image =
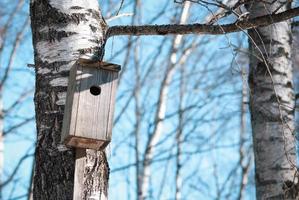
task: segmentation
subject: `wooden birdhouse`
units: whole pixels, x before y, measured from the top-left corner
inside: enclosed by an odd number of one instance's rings
[[[109,143],[111,139],[113,122],[113,118],[117,85],[118,74],[120,70],[120,66],[114,64],[102,62],[97,62],[84,59],[79,59],[74,65],[70,71],[70,72],[65,109],[63,121],[62,136],[62,141],[68,146],[79,148],[93,149],[100,150],[105,148]]]

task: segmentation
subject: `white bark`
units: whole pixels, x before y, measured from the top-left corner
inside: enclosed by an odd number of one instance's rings
[[[229,10],[227,9],[228,8],[231,8],[239,1],[237,0],[223,0],[222,4],[226,5],[226,8],[220,8],[214,13],[213,13],[207,17],[205,21],[206,21],[210,24],[212,24],[222,17],[224,17],[226,12]]]
[[[179,107],[178,120],[178,124],[176,138],[176,144],[177,148],[176,157],[176,165],[175,184],[175,200],[181,200],[182,198],[182,191],[181,193],[182,187],[182,176],[181,172],[182,164],[182,150],[183,136],[184,112],[183,110],[184,106],[185,86],[185,76],[184,63],[179,63],[181,64],[180,77],[180,85],[179,100],[179,104],[178,109]]]
[[[241,170],[240,186],[237,199],[242,200],[244,196],[245,191],[248,180],[249,169],[251,161],[251,152],[250,150],[250,154],[248,150],[246,151],[245,145],[247,132],[246,117],[248,101],[248,89],[247,78],[245,77],[247,73],[244,66],[243,66],[241,71],[242,75],[242,95],[241,104],[240,109],[241,107],[240,126],[240,135],[239,142],[240,140],[239,151],[239,163]],[[246,155],[246,153],[249,153],[250,155]]]
[[[296,158],[294,130],[294,101],[293,80],[291,56],[291,30],[289,21],[285,21],[267,27],[249,30],[251,51],[249,83],[251,91],[250,107],[255,158],[256,186],[257,199],[298,199]],[[274,12],[277,8],[281,7],[280,12],[286,10],[288,6],[285,2],[276,1],[275,3],[270,3],[271,1],[267,1],[268,3],[254,2],[247,5],[252,18]]]
[[[37,142],[33,194],[34,199],[56,199],[60,200],[79,199],[107,199],[108,193],[108,183],[109,169],[105,153],[101,151],[86,150],[83,154],[77,155],[77,159],[75,163],[74,151],[63,147],[60,143],[63,113],[65,104],[69,70],[77,59],[81,57],[93,60],[100,60],[104,53],[106,23],[102,17],[97,0],[53,0],[35,1],[31,0],[31,16],[33,39],[35,54],[36,80],[36,89],[35,98],[37,126],[38,133]],[[82,177],[82,179],[76,179],[75,186],[73,176],[75,171],[75,177]],[[73,188],[75,189],[73,196]],[[74,169],[76,164],[76,171]]]

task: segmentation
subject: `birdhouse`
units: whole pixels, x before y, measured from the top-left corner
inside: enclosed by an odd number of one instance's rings
[[[114,64],[102,62],[97,62],[84,59],[79,59],[72,67],[70,71],[64,115],[62,133],[62,141],[68,146],[80,148],[100,150],[105,148],[110,142],[112,133],[114,106],[117,86],[118,73],[120,70],[120,66]]]

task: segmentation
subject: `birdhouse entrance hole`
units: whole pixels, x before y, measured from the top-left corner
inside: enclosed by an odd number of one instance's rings
[[[93,85],[93,86],[90,87],[90,93],[95,96],[97,96],[101,94],[101,87]]]

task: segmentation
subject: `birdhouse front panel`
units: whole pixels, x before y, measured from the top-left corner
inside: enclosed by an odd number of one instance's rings
[[[120,66],[102,62],[88,62],[85,60],[81,60],[73,66],[70,73],[68,90],[63,125],[62,139],[66,145],[73,146],[79,148],[86,148],[99,150],[105,148],[111,139],[115,99],[119,67]]]

